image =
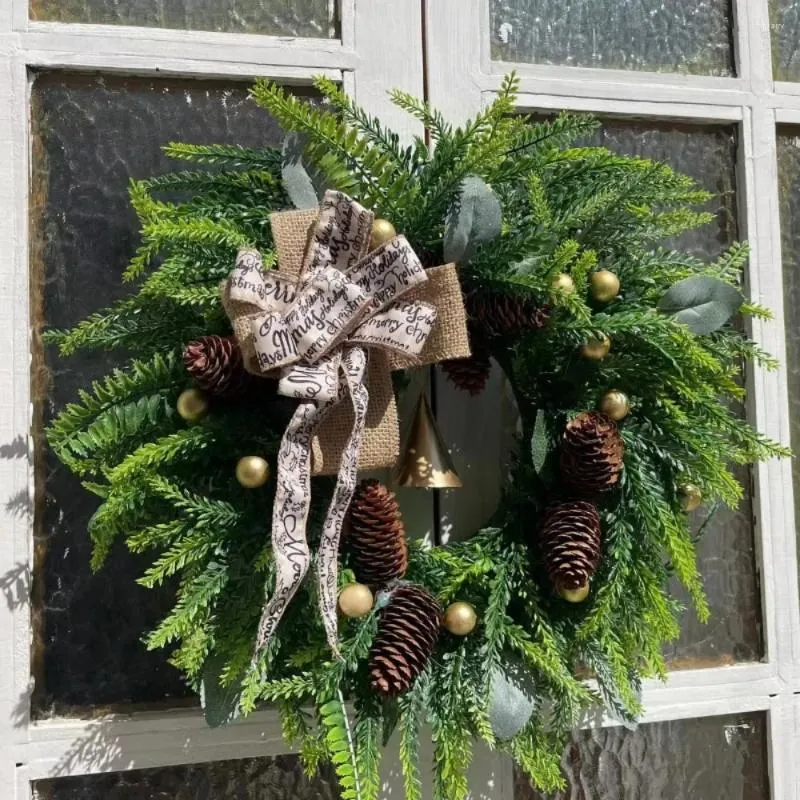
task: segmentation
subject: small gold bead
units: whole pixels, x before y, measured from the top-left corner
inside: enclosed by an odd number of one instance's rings
[[[370,242],[370,250],[374,250],[397,235],[396,230],[392,223],[386,219],[376,218],[373,222],[371,231]]]
[[[581,354],[586,358],[590,360],[600,361],[607,356],[611,348],[611,341],[609,337],[603,335],[599,338],[591,339],[581,347]]]
[[[241,485],[246,488],[259,488],[265,484],[269,478],[270,474],[270,470],[268,462],[259,456],[244,456],[237,462],[236,471],[236,478]]]
[[[626,394],[617,390],[613,390],[606,393],[601,399],[599,403],[599,410],[615,421],[620,421],[626,417],[630,410],[630,405],[629,400]]]
[[[699,508],[702,503],[702,492],[698,487],[692,484],[684,484],[679,488],[680,504],[683,511],[689,513],[694,511]]]
[[[176,405],[177,412],[184,420],[190,423],[197,423],[207,415],[209,408],[208,397],[199,389],[193,387],[182,392],[179,396]]]
[[[570,294],[574,292],[575,288],[574,282],[571,276],[565,273],[557,274],[551,284],[554,291],[564,294]]]
[[[601,270],[591,274],[590,279],[590,291],[593,298],[597,301],[603,303],[607,303],[616,298],[620,289],[620,283],[619,279],[614,273],[607,270]]]
[[[560,597],[570,603],[581,603],[589,596],[590,588],[588,583],[576,589],[559,588],[559,592]]]
[[[354,583],[343,588],[339,595],[338,602],[341,612],[346,616],[350,618],[359,618],[365,616],[372,609],[374,602],[374,598],[372,592],[366,585],[358,583]]]
[[[474,608],[471,604],[460,601],[451,604],[446,611],[443,620],[443,626],[451,633],[458,636],[465,636],[470,634],[475,628],[477,624],[477,615]]]

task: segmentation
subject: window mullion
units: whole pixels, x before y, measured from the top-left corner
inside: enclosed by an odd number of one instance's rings
[[[795,765],[800,739],[796,732],[796,720],[797,708],[793,698],[789,693],[772,698],[768,716],[768,759],[770,774],[770,784],[772,800],[794,800],[798,797],[797,790],[800,786]]]
[[[0,216],[0,241],[4,242],[6,257],[0,260],[0,340],[5,356],[0,379],[0,481],[6,501],[0,508],[0,518],[5,534],[0,542],[0,572],[4,580],[5,603],[0,604],[0,741],[3,746],[25,740],[29,713],[27,702],[30,678],[30,566],[33,542],[29,538],[34,502],[33,481],[28,437],[30,422],[30,337],[27,220],[28,135],[27,116],[28,83],[25,63],[18,57],[7,54],[0,56],[0,145],[7,156],[0,160],[0,180],[5,188]]]
[[[751,401],[749,411],[755,425],[766,434],[786,444],[790,439],[790,422],[788,400],[788,371],[784,327],[784,310],[775,115],[773,110],[760,103],[747,111],[744,127],[744,147],[740,161],[740,171],[743,175],[747,219],[746,232],[753,251],[747,278],[750,297],[773,310],[773,321],[752,321],[753,335],[760,344],[779,359],[782,367],[771,373],[761,369],[749,370],[748,391]],[[796,546],[791,463],[786,459],[758,464],[755,470],[758,528],[761,557],[762,594],[767,652],[769,659],[777,664],[780,675],[788,681],[792,680],[793,666],[800,645]]]
[[[735,46],[737,62],[737,74],[745,80],[755,94],[763,96],[773,91],[769,8],[768,0],[733,0]]]
[[[336,40],[288,39],[277,37],[183,30],[163,30],[135,27],[34,23],[27,32],[15,34],[14,39],[24,53],[28,64],[35,67],[76,69],[85,68],[125,72],[191,75],[203,77],[268,75],[272,77],[308,81],[314,74],[325,73],[338,78],[338,71],[354,69],[357,63],[356,55]]]

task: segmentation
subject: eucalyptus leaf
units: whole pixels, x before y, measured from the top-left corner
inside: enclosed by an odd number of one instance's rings
[[[502,225],[502,210],[499,200],[489,185],[477,176],[467,176],[462,182],[460,195],[456,204],[448,216],[444,237],[444,257],[446,262],[464,263],[469,261],[478,245],[491,240],[500,234]]]
[[[224,688],[220,682],[220,677],[226,662],[224,658],[218,655],[211,655],[204,664],[200,698],[207,726],[214,728],[226,725],[234,721],[240,716],[239,705],[239,693],[240,687],[235,683]]]
[[[498,740],[509,740],[518,734],[529,721],[536,707],[536,693],[534,684],[529,671],[521,664],[511,660],[504,668],[497,667],[493,670],[490,681],[489,719],[493,732]]]
[[[304,150],[303,138],[294,132],[285,137],[282,150],[282,184],[289,198],[296,208],[301,209],[316,208],[319,202],[313,182],[303,163],[302,155]]]
[[[687,326],[694,333],[698,335],[708,334],[721,328],[739,309],[743,301],[743,297],[737,288],[717,278],[710,276],[693,276],[680,281],[672,286],[662,297],[658,305],[660,311],[672,315],[675,320]]]
[[[532,463],[537,473],[541,473],[547,459],[549,452],[549,439],[547,429],[545,413],[540,409],[537,413],[531,440]]]

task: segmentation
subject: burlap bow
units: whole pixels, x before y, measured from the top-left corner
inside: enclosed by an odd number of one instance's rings
[[[272,544],[276,567],[276,589],[263,610],[255,650],[265,647],[307,571],[311,560],[306,534],[312,468],[315,473],[337,473],[337,482],[323,527],[318,557],[320,607],[329,643],[337,651],[336,607],[338,548],[342,525],[356,485],[357,469],[393,465],[400,445],[390,369],[469,355],[463,304],[453,264],[426,271],[403,236],[397,236],[368,254],[368,244],[374,215],[342,193],[327,191],[319,211],[281,212],[270,217],[280,270],[265,271],[261,255],[253,249],[240,250],[233,273],[223,287],[223,301],[250,371],[279,378],[278,392],[301,400],[284,434],[278,454],[278,474],[272,522]]]

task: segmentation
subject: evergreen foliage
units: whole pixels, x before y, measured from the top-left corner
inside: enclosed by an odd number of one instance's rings
[[[256,409],[240,403],[220,406],[200,425],[188,427],[172,409],[187,380],[178,356],[184,344],[200,335],[231,333],[217,295],[241,245],[260,248],[267,267],[276,265],[267,215],[289,205],[281,184],[281,150],[172,143],[166,154],[205,167],[130,184],[132,203],[141,221],[143,241],[124,276],[137,284],[134,294],[68,330],[47,333],[65,357],[79,349],[125,348],[135,360],[85,390],[49,427],[53,451],[103,500],[90,525],[97,569],[118,536],[134,551],[153,554],[143,585],[178,579],[175,607],[146,641],[149,648],[174,647],[172,661],[197,688],[212,652],[224,686],[236,688],[243,714],[265,701],[278,704],[286,737],[296,743],[310,772],[324,759],[335,763],[344,797],[369,800],[379,794],[379,745],[396,729],[408,800],[420,800],[419,737],[427,724],[433,739],[435,800],[463,799],[474,737],[511,755],[544,792],[562,786],[558,760],[567,734],[586,708],[603,702],[623,720],[637,716],[641,679],[665,674],[662,644],[677,637],[681,605],[666,589],[672,575],[685,584],[700,619],[709,616],[687,518],[680,508],[678,485],[696,484],[709,504],[736,505],[743,493],[728,467],[787,454],[730,410],[743,399],[741,372],[746,361],[771,370],[776,362],[733,323],[702,337],[655,310],[665,290],[681,279],[705,274],[739,287],[748,249],[739,243],[713,262],[663,247],[662,241],[710,220],[697,206],[709,198],[690,179],[662,164],[575,144],[598,125],[592,117],[564,114],[544,123],[515,115],[516,78],[510,76],[494,104],[459,128],[424,103],[399,91],[392,100],[427,126],[436,147],[417,139],[408,146],[323,78],[316,83],[329,102],[313,106],[264,80],[252,88],[252,99],[305,141],[304,157],[327,182],[393,222],[429,266],[441,263],[445,225],[468,175],[489,183],[503,207],[502,233],[460,265],[464,290],[508,295],[553,308],[547,326],[513,340],[493,339],[491,352],[511,381],[522,415],[525,441],[493,524],[468,541],[437,548],[411,541],[407,580],[425,585],[444,604],[465,599],[478,609],[480,627],[465,640],[443,634],[433,659],[409,692],[395,701],[379,701],[370,691],[365,659],[379,623],[376,614],[342,623],[342,660],[331,659],[310,580],[289,607],[267,654],[251,663],[255,628],[274,567],[265,524],[272,501],[270,485],[256,493],[240,488],[233,475],[237,458],[254,452],[274,457],[293,403],[274,395],[263,398]],[[628,392],[634,409],[622,429],[627,450],[620,487],[602,504],[603,555],[589,601],[575,608],[552,594],[535,543],[535,521],[548,499],[554,449],[565,423],[613,386]],[[532,672],[541,709],[512,741],[496,741],[488,720],[488,693],[492,668],[510,658]],[[589,295],[586,282],[594,268],[609,269],[621,278],[623,297],[600,307]],[[603,334],[613,340],[613,358],[597,363],[575,358],[581,343]],[[317,536],[327,483],[318,478],[309,535]],[[552,292],[551,283],[560,272],[572,275],[575,293]],[[768,311],[745,301],[739,314],[768,318]],[[597,683],[587,684],[575,670],[591,669]]]

